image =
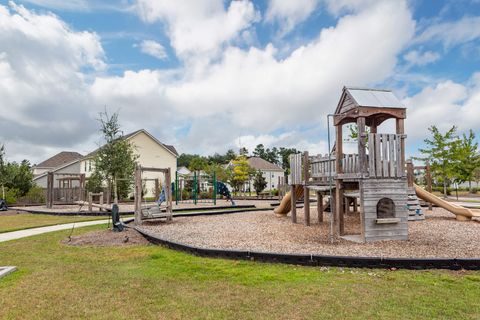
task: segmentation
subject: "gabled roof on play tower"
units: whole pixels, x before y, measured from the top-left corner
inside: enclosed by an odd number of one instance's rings
[[[343,92],[336,110],[336,114],[344,113],[354,107],[362,107],[385,108],[394,108],[405,109],[404,105],[400,101],[390,90],[365,88],[351,87],[344,87]]]

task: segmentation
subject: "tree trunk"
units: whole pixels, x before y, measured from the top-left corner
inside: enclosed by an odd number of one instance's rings
[[[444,176],[443,182],[444,192],[443,191],[444,195],[444,198],[447,198],[447,184],[446,179]]]
[[[469,193],[472,193],[472,184],[470,180],[469,183]]]
[[[118,205],[118,195],[117,182],[115,177],[113,177],[113,181],[114,195],[114,203]]]

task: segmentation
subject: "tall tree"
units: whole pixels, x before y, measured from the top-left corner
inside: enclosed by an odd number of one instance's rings
[[[299,152],[299,151],[294,148],[288,148],[280,147],[279,151],[278,152],[280,158],[280,162],[282,167],[285,171],[285,173],[287,176],[290,172],[290,164],[289,157],[291,154],[295,154]]]
[[[480,154],[478,148],[478,142],[475,141],[475,136],[474,131],[470,130],[468,135],[464,134],[457,145],[455,152],[456,157],[458,161],[456,169],[457,178],[458,182],[468,182],[470,191],[473,189],[471,183],[474,178],[474,174],[476,169],[480,167]]]
[[[426,147],[418,150],[423,154],[423,157],[417,157],[415,158],[424,161],[429,160],[433,174],[439,178],[443,184],[444,194],[445,198],[447,195],[447,187],[450,181],[455,178],[455,172],[457,167],[456,160],[456,151],[458,148],[459,140],[456,134],[456,126],[454,126],[445,133],[440,132],[436,126],[432,126],[427,129],[431,132],[432,137],[424,140]]]
[[[256,172],[253,183],[254,188],[257,194],[257,195],[263,191],[266,187],[267,186],[267,182],[261,171],[260,170]]]
[[[241,147],[239,150],[239,155],[244,156],[248,156],[249,152],[247,148],[245,147]]]
[[[255,148],[253,152],[253,156],[258,157],[263,159],[267,158],[267,154],[265,148],[263,144],[258,144]]]
[[[100,114],[99,121],[101,125],[100,133],[101,132],[106,143],[97,151],[94,159],[95,167],[95,173],[98,174],[107,181],[107,185],[113,187],[114,200],[117,204],[119,196],[126,196],[131,190],[136,161],[138,157],[135,152],[134,147],[124,137],[118,121],[118,112],[110,116],[106,111]]]

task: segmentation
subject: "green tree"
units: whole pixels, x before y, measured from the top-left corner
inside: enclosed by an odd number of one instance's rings
[[[215,173],[217,181],[223,181],[221,182],[229,181],[229,177],[230,177],[227,171],[222,165],[213,163],[215,164],[208,165],[205,170],[206,173],[211,176]]]
[[[225,157],[225,163],[226,163],[232,160],[236,159],[237,155],[233,149],[230,149],[226,152]]]
[[[422,153],[423,157],[415,157],[415,159],[424,161],[429,160],[430,162],[432,173],[443,183],[444,197],[447,197],[447,187],[451,180],[454,179],[457,167],[457,159],[456,150],[458,150],[459,139],[456,133],[456,126],[454,126],[445,133],[441,133],[435,125],[428,128],[433,137],[424,140],[426,147],[418,150]]]
[[[230,175],[230,183],[235,190],[239,191],[242,185],[244,185],[249,179],[252,174],[253,170],[249,165],[246,156],[239,156],[234,160],[232,160],[232,167]]]
[[[118,112],[110,116],[106,111],[100,114],[99,121],[101,125],[101,132],[106,143],[96,152],[94,160],[95,166],[95,172],[107,182],[107,185],[113,187],[114,202],[118,202],[119,197],[126,197],[131,190],[133,181],[133,177],[137,158],[134,148],[123,136],[118,120]]]
[[[244,156],[248,156],[249,152],[247,148],[245,147],[241,147],[239,151],[239,155]]]
[[[197,171],[204,170],[207,168],[208,164],[207,160],[203,157],[198,156],[193,158],[192,159],[188,167],[190,171]]]
[[[253,152],[253,156],[258,157],[264,159],[268,158],[267,157],[267,153],[263,144],[258,144],[255,148]]]
[[[5,156],[5,149],[3,143],[0,148],[0,184],[2,188],[2,198],[5,198],[5,188],[6,180],[5,161],[6,163]]]
[[[455,153],[457,161],[456,173],[458,182],[468,182],[470,191],[472,190],[471,182],[475,179],[474,175],[476,169],[480,167],[480,154],[478,150],[478,142],[475,141],[475,136],[474,131],[470,130],[468,135],[464,134],[463,135],[456,147]]]
[[[281,165],[284,170],[285,170],[285,174],[288,175],[290,172],[290,162],[289,157],[291,154],[295,154],[300,152],[297,149],[293,148],[288,148],[280,147],[280,149],[278,151],[279,156]]]
[[[267,182],[263,175],[264,174],[260,171],[257,171],[254,178],[254,183],[253,181],[254,188],[257,194],[257,195],[263,191],[266,187],[267,186]]]

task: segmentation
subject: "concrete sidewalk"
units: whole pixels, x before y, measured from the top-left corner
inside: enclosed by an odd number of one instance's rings
[[[3,242],[22,238],[51,232],[72,229],[72,226],[76,228],[95,225],[104,224],[108,223],[110,221],[107,219],[103,220],[100,220],[81,222],[62,224],[51,226],[41,227],[22,230],[4,233],[0,233],[0,242]]]

